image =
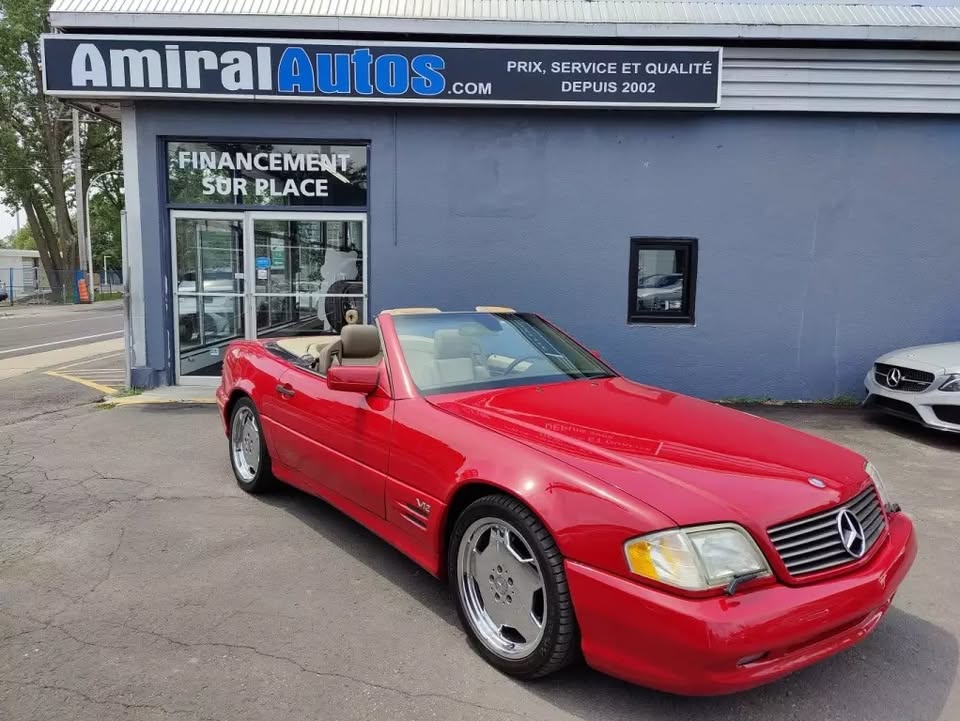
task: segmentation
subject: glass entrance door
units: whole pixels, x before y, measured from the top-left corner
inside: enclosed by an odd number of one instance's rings
[[[184,384],[211,384],[220,377],[224,347],[232,340],[244,338],[337,334],[348,321],[366,322],[367,274],[367,242],[365,213],[246,212],[215,212],[171,211],[171,223],[176,331],[177,382]]]
[[[252,239],[255,276],[253,281],[256,337],[327,334],[337,334],[355,312],[358,322],[365,322],[366,274],[366,227],[364,214],[248,213],[247,232]]]
[[[242,214],[200,213],[174,213],[171,218],[175,276],[174,297],[176,326],[175,330],[178,382],[220,376],[223,349],[231,341],[246,336],[244,305],[245,277],[243,219]]]

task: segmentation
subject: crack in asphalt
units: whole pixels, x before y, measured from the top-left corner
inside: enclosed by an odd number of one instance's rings
[[[128,508],[111,549],[98,561],[106,566],[99,578],[81,595],[73,594],[63,587],[26,578],[20,580],[42,591],[55,593],[73,602],[82,604],[99,592],[115,574],[120,551],[127,536],[129,509],[144,503],[179,503],[193,501],[245,501],[244,497],[236,494],[175,495],[156,492],[147,496],[153,485],[148,481],[107,473],[95,468],[82,478],[62,477],[57,469],[38,468],[39,449],[54,444],[70,430],[60,426],[57,433],[46,427],[19,445],[11,434],[0,446],[0,507],[9,518],[23,521],[28,516],[40,513],[40,523],[50,525],[50,536],[30,553],[15,557],[12,562],[21,562],[45,552],[62,536],[96,520],[119,507]],[[220,649],[250,654],[294,667],[298,672],[319,678],[334,679],[412,700],[432,699],[514,718],[533,719],[537,717],[437,692],[414,692],[347,673],[312,667],[296,658],[263,650],[255,645],[209,640],[190,642],[159,632],[129,624],[97,620],[92,623],[118,627],[135,634],[142,634],[177,647]],[[90,640],[72,629],[78,622],[55,623],[56,618],[70,611],[62,607],[53,613],[50,622],[23,616],[32,627],[0,638],[4,648],[34,634],[55,630],[74,643],[93,648],[117,650],[133,648],[133,644],[107,643]],[[39,680],[20,680],[7,678],[0,681],[8,684],[73,694],[91,704],[119,706],[127,710],[147,710],[172,715],[197,713],[192,710],[121,701],[109,696],[97,697],[78,689]],[[55,485],[97,506],[85,518],[51,519],[43,506],[50,496],[48,490],[38,491],[36,482]],[[131,486],[131,497],[115,497],[116,488],[106,494],[96,488],[96,484],[103,481]],[[6,495],[35,496],[28,503],[11,508],[6,505]],[[221,628],[232,618],[246,611],[248,604],[220,621],[214,628]],[[49,412],[17,421],[16,425],[57,413]],[[6,565],[5,559],[0,559],[0,569]],[[75,514],[78,508],[74,505],[70,510]],[[205,716],[206,721],[220,721]]]
[[[119,706],[127,710],[139,710],[158,711],[168,715],[183,715],[188,714],[192,715],[200,721],[222,721],[214,717],[198,716],[193,710],[173,710],[161,705],[134,703],[125,702],[108,698],[98,699],[77,689],[58,685],[38,682],[10,680],[0,678],[0,683],[22,687],[37,688],[42,690],[57,691],[73,694],[94,705],[104,705]]]
[[[249,652],[257,656],[293,665],[299,672],[322,678],[338,679],[373,689],[395,694],[411,700],[436,699],[473,708],[523,719],[539,721],[541,717],[533,716],[507,709],[490,706],[447,694],[432,692],[411,692],[397,687],[368,680],[358,676],[341,672],[315,669],[292,657],[261,650],[258,646],[217,641],[185,641],[163,633],[121,622],[97,621],[95,623],[124,629],[137,634],[142,634],[165,642],[175,646],[188,649],[205,648],[215,648]],[[83,638],[68,630],[64,624],[56,624],[51,622],[18,634],[12,638],[51,629],[55,629],[71,640],[84,646],[100,649],[118,650],[132,648],[128,645],[108,644]],[[7,679],[0,679],[9,683],[28,683]],[[60,688],[59,690],[73,691],[83,696],[82,692],[72,689]],[[6,642],[11,639],[1,639]]]

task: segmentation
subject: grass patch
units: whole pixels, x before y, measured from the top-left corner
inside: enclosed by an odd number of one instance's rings
[[[128,397],[141,395],[143,393],[143,389],[131,387],[127,387],[119,390],[111,395],[111,397],[118,398]]]
[[[839,407],[855,407],[860,405],[860,399],[851,394],[842,394],[831,398],[817,401],[815,402],[819,404],[828,405]]]
[[[123,295],[121,291],[116,291],[112,292],[95,292],[94,297],[94,301],[118,300],[122,299]]]
[[[781,405],[783,401],[778,401],[768,396],[761,397],[745,396],[732,396],[719,399],[717,402],[721,404],[728,405]]]
[[[830,406],[840,408],[851,408],[860,406],[860,399],[853,394],[842,394],[831,398],[812,400],[777,400],[770,397],[737,396],[725,397],[715,401],[722,405],[731,405],[735,406],[746,405],[785,406]]]

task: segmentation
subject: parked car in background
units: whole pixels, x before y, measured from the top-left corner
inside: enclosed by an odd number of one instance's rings
[[[880,356],[865,377],[866,398],[863,404],[865,408],[880,410],[940,430],[960,432],[960,341],[898,349]]]
[[[9,297],[8,293],[5,288],[0,288],[0,302],[6,301]]]
[[[679,273],[669,273],[652,275],[641,278],[638,282],[637,295],[637,311],[649,311],[677,310],[681,307],[683,292],[683,275]]]
[[[472,313],[407,308],[379,314],[376,325],[347,324],[340,335],[236,341],[227,348],[217,397],[233,472],[240,487],[251,494],[266,491],[279,479],[334,504],[446,582],[473,648],[491,665],[518,678],[535,678],[560,670],[581,655],[601,672],[679,694],[723,694],[767,683],[850,647],[876,628],[916,556],[912,521],[890,500],[875,467],[851,450],[752,415],[628,380],[539,315],[481,307]]]
[[[239,287],[232,271],[224,270],[208,272],[199,292],[195,273],[184,273],[178,284],[178,326],[181,344],[205,345],[224,337],[231,337],[242,331],[240,308],[240,298],[236,295]],[[202,302],[202,314],[198,307]]]

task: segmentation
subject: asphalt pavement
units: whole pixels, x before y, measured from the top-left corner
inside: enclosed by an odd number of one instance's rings
[[[894,420],[874,420],[854,410],[750,409],[851,446],[873,458],[896,497],[917,522],[921,552],[892,609],[873,634],[853,649],[775,684],[742,694],[712,699],[679,698],[622,683],[580,666],[538,682],[519,682],[497,673],[469,649],[444,587],[388,545],[323,502],[290,489],[262,497],[246,496],[235,486],[217,413],[212,407],[148,406],[103,409],[87,402],[5,425],[0,432],[0,718],[13,721],[252,720],[457,719],[583,721],[957,721],[960,717],[957,640],[960,635],[960,579],[956,572],[960,503],[957,464],[960,437],[938,435]]]
[[[120,301],[102,301],[90,305],[42,306],[0,306],[0,360],[75,345],[122,337],[123,327]]]

